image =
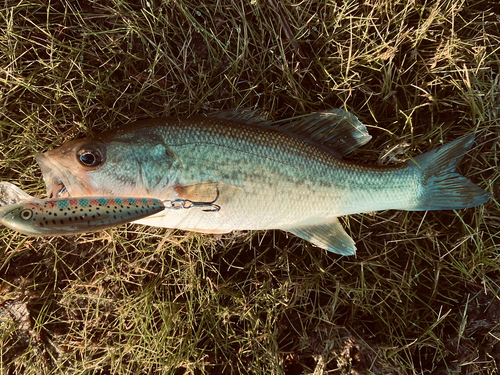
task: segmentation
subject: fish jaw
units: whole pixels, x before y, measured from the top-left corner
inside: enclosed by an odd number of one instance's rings
[[[69,142],[58,148],[44,153],[37,154],[35,158],[41,169],[47,192],[48,198],[58,198],[66,196],[92,196],[92,184],[87,173],[76,161],[75,155],[84,142],[80,140]],[[60,193],[63,188],[66,188],[66,194],[60,194]]]

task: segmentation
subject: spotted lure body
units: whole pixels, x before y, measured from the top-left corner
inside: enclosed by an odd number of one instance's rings
[[[19,203],[0,207],[0,223],[12,229],[25,234],[39,236],[70,235],[79,233],[96,231],[116,226],[155,214],[165,209],[163,202],[157,199],[151,198],[92,197],[76,198],[71,197],[55,199],[35,199],[23,201]]]

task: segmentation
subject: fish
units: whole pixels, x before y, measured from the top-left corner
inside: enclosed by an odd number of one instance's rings
[[[170,117],[142,120],[87,138],[70,141],[55,149],[36,155],[36,160],[40,166],[49,197],[101,195],[112,196],[141,196],[161,199],[169,207],[178,200],[198,203],[187,209],[166,210],[135,222],[140,224],[206,233],[226,233],[236,230],[284,230],[319,247],[341,255],[355,255],[355,242],[345,231],[338,218],[345,215],[393,209],[415,211],[463,209],[480,205],[489,200],[490,194],[457,172],[457,164],[474,142],[474,134],[470,134],[400,164],[381,166],[364,165],[346,161],[343,157],[367,143],[371,138],[366,127],[352,114],[341,109],[318,112],[286,122],[268,122],[256,110],[240,109],[186,117]],[[218,209],[206,209],[215,205]]]
[[[39,199],[29,196],[23,196],[23,199],[14,204],[10,204],[0,207],[0,223],[11,229],[27,235],[36,236],[47,236],[70,235],[95,231],[106,229],[155,214],[165,209],[164,203],[160,200],[152,198],[110,197],[69,197],[53,199]]]

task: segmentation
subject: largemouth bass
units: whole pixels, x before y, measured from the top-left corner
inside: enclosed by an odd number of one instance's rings
[[[0,223],[12,229],[24,234],[40,236],[69,235],[106,229],[155,214],[165,209],[163,202],[157,199],[149,198],[94,197],[47,199],[37,199],[28,195],[29,199],[12,204],[0,207]]]
[[[441,210],[458,209],[480,205],[489,199],[489,194],[456,172],[456,165],[474,141],[474,134],[459,139],[399,165],[378,167],[361,165],[345,161],[341,157],[369,141],[371,137],[356,117],[342,110],[333,110],[313,114],[285,125],[271,125],[249,111],[224,111],[204,116],[160,118],[136,122],[93,138],[71,141],[58,148],[36,156],[43,174],[49,196],[144,196],[168,201],[183,200],[200,203],[190,209],[167,210],[138,221],[142,224],[208,233],[225,233],[234,230],[282,229],[323,248],[343,255],[355,254],[355,244],[338,221],[339,216],[390,209],[407,210]],[[206,209],[207,205],[217,205],[217,210]]]

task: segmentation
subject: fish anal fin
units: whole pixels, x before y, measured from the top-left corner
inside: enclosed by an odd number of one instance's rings
[[[336,218],[335,221],[322,224],[306,226],[294,228],[286,228],[285,230],[305,240],[306,240],[319,247],[334,253],[346,256],[355,255],[356,249],[355,243],[351,237],[346,232],[338,220]]]
[[[342,109],[334,109],[332,110],[313,113],[293,122],[285,124],[279,126],[279,128],[290,132],[324,146],[332,150],[342,156],[348,154],[357,148],[365,144],[372,138],[369,134],[365,126],[353,115]]]

